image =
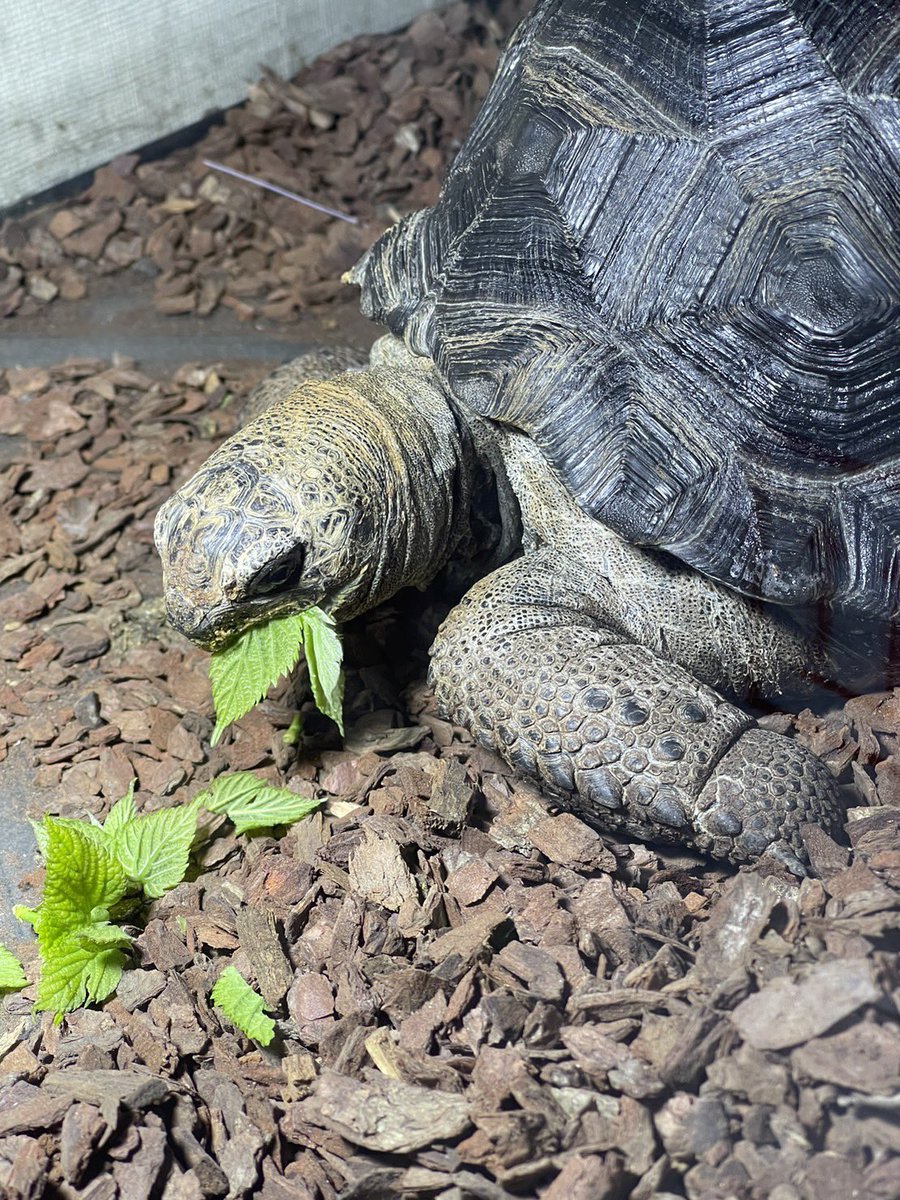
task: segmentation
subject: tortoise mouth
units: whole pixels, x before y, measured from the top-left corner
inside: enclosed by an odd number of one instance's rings
[[[282,586],[273,594],[251,594],[237,601],[226,598],[214,603],[195,604],[175,588],[166,588],[166,620],[171,627],[195,645],[210,653],[224,649],[252,627],[263,625],[276,618],[296,614],[316,605],[331,613],[336,599],[335,594],[322,588],[309,587],[309,580],[302,580],[298,586]]]
[[[194,606],[179,594],[168,591],[166,598],[166,619],[169,626],[200,648],[209,652],[221,649],[237,638],[250,621],[242,620],[231,604],[224,604],[210,608]]]

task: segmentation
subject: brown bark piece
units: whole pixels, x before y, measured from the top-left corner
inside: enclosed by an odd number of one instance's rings
[[[59,661],[62,666],[67,667],[97,658],[108,650],[110,643],[108,631],[98,623],[87,623],[83,624],[71,624],[57,628],[57,636],[63,645]]]
[[[430,1051],[433,1036],[445,1021],[447,1013],[447,1003],[442,992],[436,992],[433,996],[409,1015],[402,1023],[399,1030],[399,1045],[413,1053],[424,1055]]]
[[[177,1055],[174,1048],[168,1042],[162,1030],[145,1013],[130,1013],[114,998],[106,1003],[106,1011],[112,1015],[123,1030],[128,1040],[140,1060],[148,1066],[154,1074],[170,1074],[177,1063]]]
[[[654,1122],[666,1151],[674,1161],[688,1162],[702,1158],[715,1148],[730,1149],[730,1126],[728,1116],[721,1101],[712,1096],[697,1097],[680,1091],[669,1099],[655,1116]]]
[[[762,931],[777,900],[777,896],[759,875],[746,873],[735,876],[715,905],[703,929],[701,943],[691,975],[710,982],[720,982],[733,973],[745,968],[750,949]]]
[[[627,1096],[622,1096],[609,1105],[596,1104],[596,1111],[587,1110],[582,1115],[580,1136],[586,1144],[601,1151],[620,1150],[624,1156],[627,1169],[638,1177],[649,1171],[658,1153],[658,1143],[648,1107]]]
[[[814,874],[824,881],[847,866],[849,859],[848,851],[833,840],[821,827],[808,824],[802,828],[801,832]]]
[[[319,1078],[310,1097],[294,1106],[301,1118],[335,1131],[352,1143],[371,1151],[396,1154],[408,1154],[427,1145],[457,1137],[471,1125],[468,1102],[461,1096],[414,1086],[388,1079],[362,1083],[327,1070]]]
[[[49,222],[48,227],[49,231],[55,238],[62,240],[80,229],[84,223],[83,218],[78,213],[71,210],[61,209],[54,214]]]
[[[433,759],[425,767],[432,780],[431,790],[425,798],[423,816],[426,826],[452,834],[457,834],[466,822],[473,798],[474,789],[462,764],[452,759]]]
[[[44,1195],[47,1178],[48,1155],[47,1150],[40,1140],[24,1136],[0,1138],[0,1187],[4,1196],[9,1196],[11,1200],[39,1200]]]
[[[252,1194],[259,1176],[259,1158],[268,1140],[252,1120],[243,1114],[239,1114],[235,1122],[232,1135],[222,1149],[219,1157],[221,1166],[229,1184],[229,1196],[239,1196]]]
[[[283,999],[293,979],[293,971],[282,947],[273,913],[242,906],[236,912],[237,933],[239,943],[250,960],[259,989],[269,1009],[275,1010]]]
[[[167,1081],[142,1071],[133,1070],[82,1070],[70,1068],[65,1071],[48,1075],[42,1086],[42,1091],[54,1097],[58,1102],[77,1100],[100,1106],[121,1104],[135,1111],[141,1111],[162,1101],[170,1092],[171,1088]]]
[[[557,963],[548,952],[537,947],[514,941],[503,947],[494,959],[494,963],[506,969],[523,982],[529,993],[539,999],[557,1003],[562,999],[564,991],[564,982],[562,973]]]
[[[304,1026],[310,1023],[334,1018],[334,999],[332,987],[326,976],[315,972],[310,972],[298,975],[291,986],[287,999],[288,1010],[292,1018],[299,1024]]]
[[[366,826],[364,842],[349,856],[349,871],[351,886],[354,891],[394,912],[399,912],[404,906],[417,903],[418,895],[414,879],[395,842],[387,836],[380,836]]]
[[[590,1026],[567,1026],[560,1029],[560,1037],[565,1046],[569,1049],[579,1067],[602,1087],[607,1085],[635,1099],[645,1099],[658,1095],[663,1089],[663,1084],[650,1066],[631,1052],[624,1046],[605,1035],[600,1029]]]
[[[89,1104],[75,1103],[67,1111],[62,1122],[60,1146],[60,1166],[65,1180],[74,1186],[80,1186],[90,1158],[101,1139],[109,1131],[109,1126],[97,1108]]]
[[[605,846],[598,833],[569,812],[554,816],[546,817],[528,830],[531,843],[551,861],[566,865],[581,864],[593,866],[601,870],[615,871],[616,862],[613,855]]]
[[[665,1050],[661,1060],[657,1060],[648,1047],[648,1055],[666,1084],[672,1087],[691,1087],[697,1085],[723,1045],[728,1043],[733,1036],[733,1032],[725,1017],[705,1007],[696,1007],[680,1020],[667,1022],[674,1027],[670,1034],[672,1045]]]
[[[461,905],[472,905],[481,901],[498,878],[498,872],[481,859],[475,859],[458,867],[449,874],[446,881],[448,891]]]
[[[171,1136],[180,1159],[187,1167],[192,1183],[183,1185],[182,1191],[191,1186],[203,1197],[223,1197],[229,1192],[229,1181],[225,1173],[194,1135],[192,1129],[194,1116],[191,1104],[186,1098],[177,1102],[171,1127]]]
[[[848,1029],[827,1037],[813,1039],[793,1051],[791,1057],[792,1068],[798,1075],[818,1082],[822,1081],[860,1092],[876,1095],[900,1095],[900,1037],[889,1028],[867,1023],[859,1023]]]
[[[0,1109],[0,1137],[6,1137],[10,1135],[30,1133],[47,1130],[59,1125],[72,1102],[71,1096],[50,1095],[41,1093]]]
[[[571,1012],[589,1014],[592,1019],[606,1023],[643,1015],[646,1011],[678,1009],[680,1004],[677,999],[660,992],[634,988],[611,988],[603,991],[584,991],[571,999],[568,1008]]]
[[[731,1015],[731,1020],[743,1038],[756,1049],[784,1049],[800,1044],[828,1031],[833,1026],[865,1005],[881,1000],[882,991],[874,981],[870,964],[864,959],[846,959],[815,963],[799,981],[793,981],[785,977],[775,978],[758,992],[740,1003]]]
[[[599,1197],[613,1197],[621,1193],[620,1188],[623,1182],[621,1160],[615,1156],[583,1155],[579,1154],[567,1159],[561,1171],[542,1195],[542,1200],[595,1200]]]
[[[489,907],[485,907],[475,913],[460,926],[440,934],[425,947],[425,954],[435,963],[443,963],[451,956],[456,956],[467,966],[486,948],[492,936],[507,920],[505,912]]]
[[[139,1145],[137,1151],[127,1161],[114,1163],[112,1173],[119,1188],[119,1194],[137,1200],[149,1200],[155,1189],[163,1169],[166,1152],[166,1136],[161,1124],[148,1124],[138,1130]]]
[[[122,214],[114,211],[103,219],[94,223],[67,237],[64,243],[65,250],[74,257],[85,257],[96,260],[101,254],[108,240],[122,225]]]
[[[196,734],[185,727],[183,720],[171,730],[167,742],[161,748],[167,750],[170,755],[177,760],[185,760],[197,764],[203,762],[206,756],[202,748],[200,740]]]
[[[116,990],[116,999],[125,1010],[130,1012],[142,1007],[149,1001],[162,992],[166,985],[166,977],[162,971],[131,969],[124,973]]]

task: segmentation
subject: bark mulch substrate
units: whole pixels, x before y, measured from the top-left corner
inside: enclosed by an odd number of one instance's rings
[[[243,720],[214,751],[206,656],[165,630],[151,530],[155,508],[233,426],[238,402],[257,377],[250,369],[189,365],[159,384],[127,362],[76,361],[57,368],[0,371],[0,664],[0,769],[31,774],[32,814],[103,815],[136,776],[140,806],[178,805],[223,769],[250,769],[324,802],[320,812],[278,837],[214,836],[190,880],[151,906],[115,999],[61,1022],[31,1015],[28,990],[0,1002],[0,1196],[94,1200],[260,1196],[272,1200],[544,1197],[548,1200],[893,1197],[900,1194],[900,1069],[895,952],[900,924],[900,692],[859,698],[829,713],[769,718],[811,745],[859,795],[848,826],[850,851],[815,833],[809,847],[819,878],[800,883],[603,838],[548,803],[438,714],[423,683],[424,652],[445,600],[407,596],[348,631],[348,735],[344,744],[308,702],[303,676]],[[198,148],[146,166],[126,159],[99,173],[88,196],[1,227],[0,308],[21,315],[58,296],[77,298],[97,274],[127,267],[165,311],[203,313],[222,302],[243,316],[285,318],[334,294],[336,277],[392,213],[433,199],[442,168],[486,84],[511,0],[490,17],[477,6],[424,17],[399,38],[361,39],[326,56],[290,85],[269,79]],[[211,985],[228,962],[254,981],[279,1020],[277,1041],[263,1052],[221,1022],[209,1003]],[[210,175],[197,164],[204,153],[365,217],[361,231]],[[306,733],[298,748],[284,744],[298,697]],[[33,971],[33,945],[18,946]]]
[[[34,768],[32,814],[102,815],[136,775],[142,806],[179,804],[221,769],[251,769],[324,802],[321,811],[280,836],[234,837],[222,829],[201,855],[196,876],[151,906],[117,995],[98,1010],[74,1012],[59,1025],[31,1014],[29,992],[5,997],[0,1012],[0,1196],[91,1200],[263,1196],[266,1200],[401,1197],[484,1198],[719,1197],[890,1198],[900,1193],[900,1041],[896,1021],[900,865],[895,750],[900,693],[858,699],[826,718],[804,713],[794,724],[845,777],[864,777],[873,806],[851,812],[849,853],[821,833],[809,842],[820,880],[766,877],[602,838],[573,816],[556,812],[463,732],[439,718],[422,682],[423,652],[440,610],[433,600],[406,597],[348,632],[348,734],[344,748],[296,680],[306,735],[297,749],[283,743],[294,705],[287,692],[243,719],[222,746],[210,751],[211,711],[205,656],[161,626],[160,577],[150,535],[155,508],[233,425],[237,397],[253,377],[189,366],[161,385],[129,365],[82,361],[55,368],[0,372],[0,500],[3,753]],[[208,1002],[211,986],[227,962],[253,980],[278,1018],[277,1042],[263,1052],[222,1023]]]
[[[57,298],[80,300],[96,277],[129,269],[143,281],[153,278],[155,306],[163,313],[207,315],[222,303],[243,319],[293,320],[301,308],[332,299],[341,289],[340,277],[397,215],[434,203],[446,169],[488,88],[502,41],[530,5],[524,0],[502,0],[498,3],[454,4],[440,13],[425,13],[401,35],[359,37],[325,54],[289,82],[268,74],[252,89],[247,103],[228,111],[200,143],[160,161],[140,164],[136,155],[124,155],[99,171],[85,196],[0,225],[0,316],[30,315]],[[219,161],[359,218],[357,226],[336,220],[208,169],[202,159]]]

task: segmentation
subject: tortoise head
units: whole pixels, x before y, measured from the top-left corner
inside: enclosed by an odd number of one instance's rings
[[[370,608],[408,583],[425,584],[445,560],[458,512],[462,456],[458,435],[448,443],[448,427],[456,429],[446,400],[435,391],[423,402],[421,373],[414,397],[392,374],[369,372],[343,375],[332,381],[307,384],[266,411],[225,442],[157,514],[154,537],[162,560],[168,620],[176,629],[205,649],[219,649],[249,626],[317,604],[341,621]],[[441,436],[442,449],[434,450],[435,436]]]

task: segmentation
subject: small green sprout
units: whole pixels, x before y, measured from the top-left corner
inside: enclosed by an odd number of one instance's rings
[[[302,721],[299,713],[295,713],[288,728],[282,736],[283,744],[292,746],[298,744],[302,735]]]

